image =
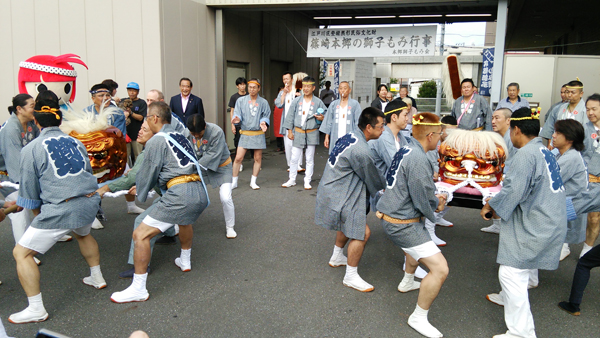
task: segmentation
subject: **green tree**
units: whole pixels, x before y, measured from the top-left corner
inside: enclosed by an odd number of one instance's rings
[[[419,90],[418,97],[421,98],[436,98],[437,92],[437,86],[435,81],[433,80],[429,80],[431,81],[427,81],[422,84]]]

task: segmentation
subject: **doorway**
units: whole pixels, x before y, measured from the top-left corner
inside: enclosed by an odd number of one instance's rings
[[[227,61],[226,80],[226,89],[225,93],[226,101],[226,108],[223,128],[226,137],[227,143],[230,149],[234,149],[234,135],[231,129],[231,122],[229,102],[230,97],[237,92],[237,88],[235,83],[237,78],[242,77],[247,79],[248,69],[248,64],[246,63],[233,62]]]

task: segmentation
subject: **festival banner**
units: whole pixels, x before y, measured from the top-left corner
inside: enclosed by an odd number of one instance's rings
[[[432,24],[424,26],[398,27],[381,27],[361,29],[343,29],[339,28],[329,29],[309,29],[308,38],[307,57],[337,58],[370,57],[415,56],[434,56],[437,26]]]
[[[492,85],[492,79],[494,59],[495,48],[491,48],[487,49],[484,49],[482,54],[483,56],[483,63],[479,93],[480,95],[485,96],[490,96],[491,89]]]
[[[339,98],[339,94],[340,74],[340,61],[338,61],[334,63],[334,87],[335,99]]]

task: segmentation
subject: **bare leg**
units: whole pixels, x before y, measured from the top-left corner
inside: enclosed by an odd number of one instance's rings
[[[95,239],[91,235],[83,236],[83,237],[73,233],[78,242],[81,254],[84,258],[90,267],[96,266],[100,264],[100,257],[98,245]]]
[[[343,232],[339,231],[337,231],[336,235],[336,239],[335,244],[337,247],[344,248],[347,243],[349,239],[349,238],[344,235]]]
[[[262,162],[262,149],[255,149],[254,152],[254,159],[253,172],[253,176],[257,177],[260,171]],[[237,157],[236,155],[236,159],[237,161]]]
[[[192,245],[193,237],[193,229],[192,225],[179,225],[180,232],[179,233],[179,238],[181,245],[181,249],[186,250],[191,249]]]
[[[133,238],[135,247],[134,254],[134,262],[135,274],[144,274],[147,272],[147,268],[150,261],[151,254],[150,239],[161,233],[159,229],[150,226],[142,222],[133,232]]]
[[[428,310],[438,294],[447,276],[449,271],[446,259],[440,252],[432,256],[420,259],[421,263],[428,267],[430,271],[426,277],[421,282],[421,284],[417,303],[423,310]],[[407,268],[409,263],[407,259]]]
[[[135,200],[135,196],[128,194],[126,194],[125,197],[126,201],[129,202],[134,202]]]
[[[366,244],[370,236],[370,229],[368,225],[366,225],[365,234],[364,240],[357,240],[355,239],[351,240],[348,246],[348,265],[353,267],[357,267],[359,263]]]
[[[587,221],[586,238],[585,243],[592,248],[599,235],[600,231],[600,212],[590,212],[587,217]]]
[[[233,177],[238,177],[239,173],[239,170],[243,160],[246,153],[246,149],[241,147],[238,147],[236,151],[236,156],[233,165]]]
[[[416,270],[419,265],[419,262],[417,261],[411,256],[405,253],[406,259],[406,265],[405,272],[409,274],[414,274]]]
[[[30,297],[40,294],[40,274],[39,269],[33,258],[37,252],[17,244],[12,252],[15,259],[17,267],[17,271],[20,282],[27,296]]]

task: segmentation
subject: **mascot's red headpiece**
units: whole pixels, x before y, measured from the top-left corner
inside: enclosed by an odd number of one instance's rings
[[[20,93],[27,93],[35,97],[40,91],[47,90],[52,90],[63,102],[60,103],[74,102],[76,91],[76,81],[77,73],[69,63],[76,63],[82,65],[87,68],[87,65],[82,61],[78,55],[72,54],[58,55],[60,56],[42,55],[37,55],[19,63],[19,69],[18,80]],[[44,87],[39,88],[42,84]]]

